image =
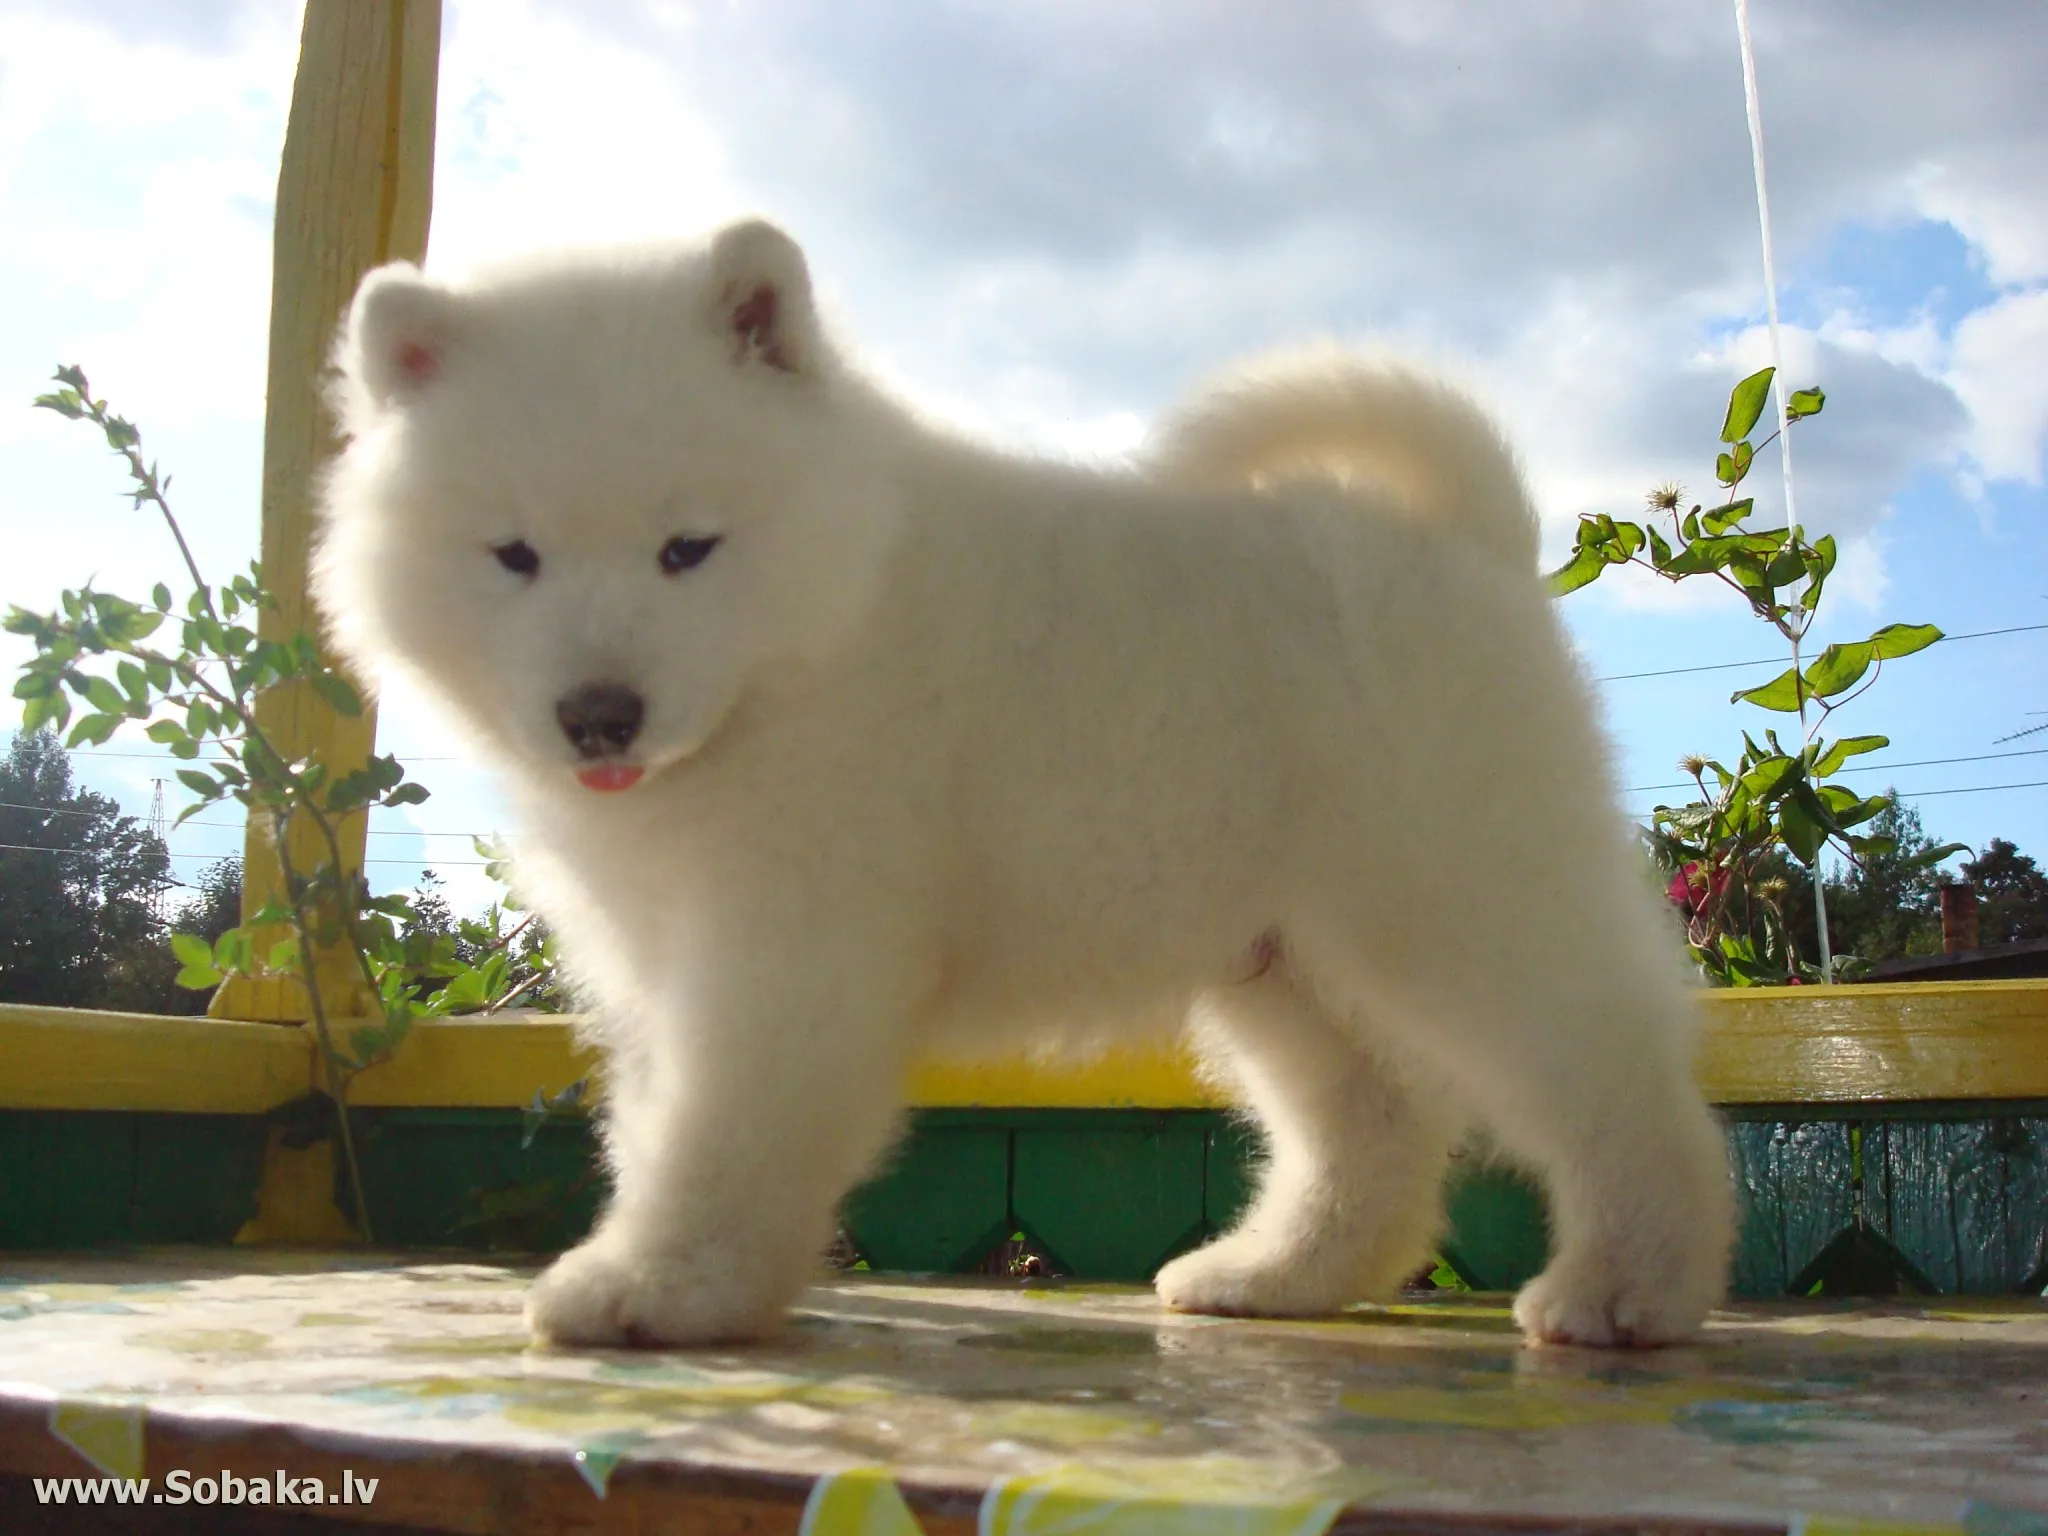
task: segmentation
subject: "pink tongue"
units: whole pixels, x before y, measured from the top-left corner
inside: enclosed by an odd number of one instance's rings
[[[638,766],[614,765],[598,765],[579,770],[576,777],[586,788],[600,792],[615,792],[629,789],[643,777],[645,769]]]

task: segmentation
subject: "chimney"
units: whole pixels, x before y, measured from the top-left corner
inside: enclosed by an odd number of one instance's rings
[[[1972,885],[1965,882],[1944,882],[1939,887],[1943,953],[1951,955],[1979,949],[1979,919],[1977,897]]]

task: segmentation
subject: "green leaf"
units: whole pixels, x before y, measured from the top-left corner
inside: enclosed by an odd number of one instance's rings
[[[1825,403],[1825,392],[1817,386],[1811,388],[1794,391],[1789,398],[1786,408],[1788,420],[1800,420],[1820,413]]]
[[[1891,797],[1882,794],[1861,799],[1853,792],[1840,785],[1828,785],[1821,788],[1819,792],[1834,822],[1836,830],[1841,831],[1870,821],[1890,807],[1893,803]]]
[[[1701,521],[1701,527],[1710,535],[1724,534],[1747,517],[1753,508],[1753,498],[1743,498],[1706,512]]]
[[[380,804],[386,807],[420,804],[429,798],[429,793],[423,785],[416,783],[406,783],[397,787],[384,796]]]
[[[1839,739],[1816,759],[1811,770],[1813,777],[1823,778],[1835,773],[1849,757],[1880,750],[1890,745],[1888,738],[1881,735],[1863,735]]]
[[[1747,702],[1768,710],[1796,714],[1800,708],[1797,673],[1794,669],[1789,668],[1769,682],[1756,688],[1738,691],[1731,696],[1731,702]]]
[[[339,713],[354,718],[362,715],[364,708],[363,701],[347,680],[333,672],[324,670],[312,674],[313,685],[322,698]]]
[[[124,714],[89,714],[79,719],[66,738],[66,746],[71,747],[102,745],[111,738],[123,721]]]
[[[1856,685],[1868,671],[1874,659],[1874,647],[1871,641],[1829,645],[1805,672],[1809,693],[1827,699],[1841,693]]]
[[[289,936],[276,941],[270,948],[266,960],[267,969],[276,973],[289,973],[297,967],[299,954],[298,938]]]
[[[152,589],[152,601],[159,610],[169,610],[172,605],[172,595],[169,588],[164,583],[158,583]]]
[[[1930,867],[1957,853],[1966,853],[1972,851],[1969,844],[1952,842],[1926,849],[1911,856],[1903,862],[1910,869],[1921,869]]]
[[[1788,848],[1804,865],[1813,866],[1826,839],[1826,831],[1810,813],[1803,797],[1794,795],[1780,802],[1778,809],[1779,833]]]
[[[170,946],[175,957],[185,966],[211,966],[213,962],[212,945],[202,936],[184,933],[173,933],[170,937]]]
[[[1766,802],[1783,791],[1787,785],[1799,779],[1803,765],[1800,758],[1779,755],[1765,759],[1742,778],[1741,783],[1750,799],[1757,802]]]
[[[188,769],[178,769],[175,776],[188,788],[205,800],[217,799],[222,792],[222,786],[213,776],[204,770]]]
[[[1739,382],[1733,389],[1721,433],[1721,441],[1733,444],[1745,439],[1760,418],[1774,377],[1774,368],[1767,367]]]
[[[1581,547],[1567,564],[1545,578],[1548,591],[1554,597],[1564,596],[1595,581],[1608,565],[1596,548]]]
[[[183,726],[174,720],[158,720],[151,723],[146,729],[145,733],[149,739],[163,745],[171,745],[188,739],[188,735]]]
[[[83,694],[96,710],[106,713],[121,715],[126,713],[127,701],[111,680],[100,676],[90,676],[83,680]]]
[[[1884,660],[1897,659],[1922,650],[1943,639],[1943,633],[1937,626],[1930,624],[1915,625],[1893,624],[1882,628],[1871,636],[1868,643],[1877,657]]]
[[[1717,455],[1716,474],[1721,483],[1732,487],[1745,478],[1753,461],[1754,450],[1746,440],[1735,444],[1732,452]]]
[[[251,931],[241,927],[227,929],[215,942],[213,949],[213,963],[224,972],[249,972],[253,967],[253,945]]]
[[[349,1043],[353,1056],[352,1065],[358,1068],[366,1066],[378,1059],[384,1048],[384,1031],[374,1026],[365,1025],[354,1028],[349,1034]]]
[[[1807,575],[1807,563],[1805,553],[1796,545],[1787,548],[1771,560],[1764,570],[1764,578],[1774,589],[1790,586]]]

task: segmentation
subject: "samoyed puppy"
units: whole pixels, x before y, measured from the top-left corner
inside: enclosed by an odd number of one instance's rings
[[[1187,1037],[1265,1135],[1259,1193],[1236,1227],[1158,1273],[1163,1303],[1193,1312],[1300,1317],[1390,1292],[1429,1255],[1449,1151],[1476,1124],[1548,1186],[1555,1257],[1515,1303],[1530,1338],[1590,1345],[1653,1345],[1691,1335],[1722,1292],[1733,1211],[1722,1136],[1689,1079],[1689,998],[1615,800],[1593,706],[1536,573],[1536,521],[1508,447],[1461,394],[1401,367],[1317,355],[1231,377],[1172,416],[1139,469],[1107,470],[998,453],[931,427],[852,368],[822,329],[800,248],[769,223],[742,221],[695,245],[553,255],[457,285],[397,263],[364,279],[339,341],[336,404],[347,443],[326,484],[315,590],[338,650],[368,679],[406,672],[464,725],[517,804],[520,888],[558,932],[607,1057],[602,1135],[615,1192],[593,1235],[536,1281],[527,1311],[535,1335],[561,1344],[706,1343],[767,1334],[813,1274],[840,1200],[897,1138],[913,1059]]]

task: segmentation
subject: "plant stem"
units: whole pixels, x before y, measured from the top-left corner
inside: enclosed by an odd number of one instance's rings
[[[1825,892],[1825,883],[1821,855],[1826,850],[1827,842],[1824,837],[1812,864],[1812,879],[1817,930],[1817,955],[1823,985],[1833,985],[1835,980]],[[1796,697],[1799,705],[1802,750],[1811,745],[1812,735],[1807,712],[1808,699],[1801,666],[1801,645],[1802,630],[1789,635]]]
[[[300,978],[306,992],[327,1079],[333,1091],[342,1147],[359,1224],[366,1242],[374,1244],[375,1238],[352,1132],[347,1095],[348,1079],[343,1073],[331,1033],[315,970],[313,937],[305,913],[303,897],[288,850],[289,813],[273,816],[273,833],[298,937]]]

